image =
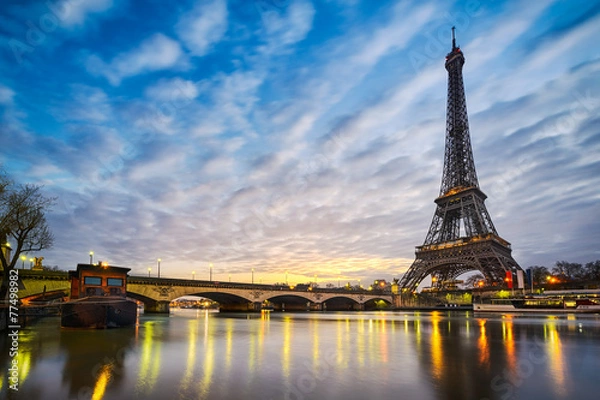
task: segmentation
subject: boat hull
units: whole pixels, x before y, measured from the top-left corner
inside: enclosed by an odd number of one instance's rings
[[[83,299],[81,300],[64,303],[61,308],[61,326],[69,328],[89,328],[98,329],[124,327],[134,325],[137,319],[137,304],[133,301],[125,299]]]
[[[501,312],[524,313],[564,314],[567,313],[600,313],[600,306],[596,305],[580,305],[576,307],[561,308],[545,307],[516,307],[511,304],[473,304],[473,312]]]

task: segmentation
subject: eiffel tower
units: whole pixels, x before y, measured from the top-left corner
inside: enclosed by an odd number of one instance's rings
[[[462,73],[465,58],[460,48],[456,46],[455,31],[452,27],[452,51],[446,55],[445,67],[448,72],[448,92],[445,143],[445,155],[443,173],[439,197],[435,201],[437,207],[430,227],[423,245],[416,247],[416,259],[401,280],[400,285],[403,291],[415,291],[418,286],[428,275],[432,275],[432,286],[441,289],[447,288],[459,276],[467,271],[479,270],[485,278],[485,286],[512,287],[513,277],[521,268],[511,255],[511,244],[498,235],[484,202],[487,197],[479,187],[472,151]]]

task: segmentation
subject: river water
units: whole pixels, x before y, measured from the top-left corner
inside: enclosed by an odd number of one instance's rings
[[[223,314],[194,310],[173,310],[170,316],[141,315],[136,327],[107,330],[69,330],[60,328],[58,317],[45,318],[20,331],[17,356],[19,392],[9,389],[10,342],[4,333],[0,339],[0,378],[0,398],[29,399],[427,399],[597,399],[600,392],[600,315],[536,316],[483,315],[461,312],[356,312]]]

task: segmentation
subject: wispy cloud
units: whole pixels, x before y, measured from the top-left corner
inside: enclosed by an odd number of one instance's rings
[[[106,62],[96,55],[89,56],[86,63],[86,68],[91,74],[104,77],[113,85],[119,85],[123,79],[143,73],[171,69],[176,67],[181,68],[186,66],[187,61],[179,43],[160,33],[157,33],[145,40],[135,49],[117,55],[110,62]]]
[[[389,52],[404,47],[413,37],[421,29],[436,16],[436,8],[431,4],[425,4],[421,7],[413,8],[409,7],[407,3],[399,3],[391,10],[392,14],[392,23],[388,23],[383,26],[376,28],[373,33],[368,39],[368,45],[361,48],[352,59],[354,65],[355,63],[373,65]],[[400,21],[412,21],[409,25]]]
[[[197,97],[199,93],[198,89],[195,83],[191,81],[178,78],[171,79],[161,79],[155,84],[146,88],[145,93],[147,97],[158,101],[175,102],[188,100],[189,101]]]
[[[63,0],[54,2],[50,1],[46,3],[48,7],[61,21],[65,25],[69,27],[80,26],[84,24],[88,16],[95,14],[104,12],[112,8],[114,4],[113,0],[87,0],[83,1]]]
[[[294,0],[286,7],[267,7],[261,10],[261,17],[263,26],[264,40],[268,43],[264,48],[264,52],[268,54],[278,52],[287,51],[289,46],[294,44],[303,40],[312,28],[313,19],[315,14],[315,10],[311,2],[306,0]]]
[[[202,56],[208,53],[214,44],[218,43],[224,36],[227,30],[228,24],[228,19],[227,4],[225,0],[210,0],[212,1],[199,0],[192,10],[183,15],[178,22],[175,28],[179,37],[194,56]]]
[[[74,84],[70,86],[70,94],[67,104],[62,104],[55,112],[57,119],[72,122],[76,121],[94,124],[105,122],[109,120],[112,116],[112,108],[109,97],[102,89],[80,84]]]
[[[9,105],[13,103],[13,99],[15,95],[14,91],[8,87],[3,85],[0,85],[0,104]]]

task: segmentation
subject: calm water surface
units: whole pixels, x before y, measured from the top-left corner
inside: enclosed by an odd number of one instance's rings
[[[60,329],[58,318],[46,318],[21,331],[19,346],[19,393],[8,390],[9,346],[5,333],[0,340],[1,383],[0,398],[29,399],[412,399],[597,399],[600,392],[600,315],[550,317],[546,316],[526,316],[476,315],[458,312],[302,313],[216,314],[192,310],[175,310],[169,317],[141,315],[137,326],[130,329],[88,331]]]

